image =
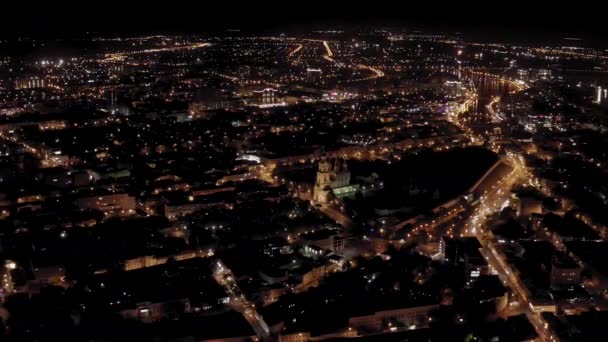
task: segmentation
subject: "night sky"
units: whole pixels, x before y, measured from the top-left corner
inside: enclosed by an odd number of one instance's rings
[[[248,31],[274,31],[284,29],[326,28],[344,26],[387,25],[464,31],[484,34],[526,37],[530,35],[577,36],[599,39],[608,38],[605,21],[605,12],[597,2],[585,1],[567,2],[564,6],[557,1],[485,1],[481,2],[449,1],[345,1],[341,0],[325,1],[278,1],[274,0],[254,1],[119,1],[78,2],[60,1],[47,2],[29,1],[3,3],[5,15],[0,22],[1,33],[10,35],[19,32],[42,34],[77,33],[90,31],[115,32],[169,31],[190,32],[208,32],[236,28]]]

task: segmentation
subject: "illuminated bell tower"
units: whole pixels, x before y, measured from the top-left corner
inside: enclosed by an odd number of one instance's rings
[[[324,204],[329,202],[331,190],[332,172],[332,168],[330,163],[327,158],[322,158],[319,162],[319,168],[317,172],[316,181],[314,186],[313,195],[313,201],[319,203]]]

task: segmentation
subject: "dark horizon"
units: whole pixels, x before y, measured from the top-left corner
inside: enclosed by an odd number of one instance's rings
[[[516,37],[543,36],[569,37],[573,36],[599,40],[608,38],[601,11],[594,10],[596,5],[578,2],[576,6],[565,7],[551,3],[525,3],[521,1],[497,3],[492,5],[467,3],[393,3],[386,1],[355,4],[344,1],[323,2],[319,1],[309,1],[299,4],[269,0],[262,2],[213,3],[205,2],[177,1],[155,4],[150,3],[106,1],[99,5],[78,5],[67,2],[49,4],[15,3],[7,4],[7,13],[13,13],[0,22],[1,35],[29,34],[44,35],[71,34],[89,32],[117,33],[130,32],[173,32],[186,33],[219,32],[231,28],[251,32],[260,32],[342,27],[384,26],[483,33],[488,35],[503,34]]]

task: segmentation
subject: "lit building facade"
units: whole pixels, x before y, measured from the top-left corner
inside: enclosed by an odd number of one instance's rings
[[[346,161],[341,161],[338,159],[334,159],[333,162],[324,157],[319,163],[319,167],[313,193],[313,201],[322,204],[328,203],[334,195],[343,193],[343,189],[349,187],[350,183],[351,174],[348,169]]]

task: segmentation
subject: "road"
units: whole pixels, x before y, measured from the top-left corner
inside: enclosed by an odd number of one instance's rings
[[[352,219],[342,211],[334,205],[328,204],[318,204],[317,209],[328,217],[335,221],[338,224],[347,229],[350,229],[352,226]],[[303,189],[301,185],[296,185],[292,182],[286,181],[284,178],[280,181],[287,186],[290,192],[299,198],[305,201],[310,201],[312,204],[312,189]],[[278,178],[270,180],[273,184],[278,182]],[[268,181],[268,178],[259,178],[267,181]]]
[[[500,114],[499,112],[494,109],[494,105],[498,103],[499,102],[501,98],[497,96],[498,97],[495,97],[490,101],[486,107],[486,108],[492,119],[492,122],[497,123],[503,121],[503,119]]]
[[[349,67],[358,70],[366,70],[371,72],[372,74],[371,76],[353,79],[347,81],[344,83],[350,83],[371,80],[385,76],[385,73],[381,70],[368,65],[360,64],[353,65],[349,65]],[[321,41],[327,53],[322,57],[326,60],[330,62],[335,63],[334,54],[330,47],[329,43],[326,41]]]
[[[154,48],[142,50],[136,50],[127,52],[109,53],[102,56],[105,58],[100,61],[102,62],[115,62],[124,60],[126,57],[134,55],[149,54],[161,52],[177,51],[184,50],[193,50],[207,47],[211,45],[210,43],[192,43],[194,44],[181,45],[169,46],[171,47]]]
[[[534,327],[539,337],[543,341],[557,341],[557,339],[547,328],[548,324],[544,320],[540,314],[531,310],[532,306],[529,300],[527,292],[521,281],[504,260],[504,258],[494,245],[492,241],[482,236],[477,235],[482,247],[481,253],[488,263],[497,273],[499,277],[512,291],[516,298],[520,308]]]
[[[330,47],[327,41],[323,41],[323,44],[326,50],[328,58],[329,57],[333,57],[333,53],[330,48]]]
[[[532,178],[526,168],[523,156],[509,150],[504,157],[509,163],[513,169],[509,175],[503,179],[479,200],[479,204],[468,219],[464,226],[464,234],[477,237],[482,247],[481,252],[490,267],[497,273],[499,277],[512,291],[528,319],[534,327],[541,341],[554,341],[558,339],[547,329],[548,325],[539,313],[533,311],[533,307],[530,303],[527,290],[517,275],[512,269],[500,249],[500,245],[496,242],[492,234],[486,230],[486,224],[489,217],[493,214],[499,212],[509,204],[510,193],[514,186],[522,184],[528,184],[532,182]],[[492,119],[500,119],[492,107],[500,101],[500,97],[494,97],[486,107]],[[466,120],[462,120],[459,114],[451,118],[466,127]],[[478,135],[472,133],[471,138],[484,139]],[[519,90],[526,89],[521,85],[517,84]],[[464,132],[473,132],[472,128]]]
[[[269,328],[261,315],[257,311],[254,304],[247,300],[241,291],[232,272],[219,258],[215,263],[212,272],[214,278],[226,291],[230,297],[230,304],[236,311],[241,312],[243,316],[254,330],[258,337],[264,340],[270,340],[270,335]]]
[[[319,208],[319,212],[320,211],[327,216],[335,221],[343,227],[349,230],[352,226],[352,221],[350,217],[341,211],[329,205],[324,205]]]
[[[303,44],[297,44],[296,48],[293,50],[289,52],[288,57],[292,57],[297,53],[303,48]]]
[[[380,159],[385,156],[389,156],[397,153],[419,148],[429,148],[441,151],[451,148],[463,147],[472,145],[463,135],[456,134],[450,135],[425,138],[408,139],[395,142],[381,143],[377,143],[366,146],[352,146],[344,147],[338,150],[328,151],[322,154],[314,153],[270,159],[266,161],[266,167],[271,168],[278,166],[287,166],[297,164],[302,164],[315,162],[322,157],[350,159],[367,159],[371,160]],[[454,142],[456,140],[460,141]]]
[[[8,134],[5,132],[0,131],[0,139],[20,146],[27,152],[39,159],[44,167],[72,166],[80,162],[76,157],[70,157],[55,153],[51,150],[42,146],[37,146],[17,136],[17,134]]]
[[[533,311],[533,307],[530,303],[527,290],[517,275],[512,269],[501,251],[500,246],[491,233],[486,230],[486,222],[491,215],[500,211],[509,204],[509,198],[511,190],[514,186],[527,182],[529,177],[522,158],[514,153],[508,152],[507,157],[513,169],[511,173],[497,184],[493,189],[481,198],[478,206],[465,224],[465,234],[477,237],[482,247],[481,252],[488,264],[498,275],[505,285],[510,288],[520,304],[522,309],[535,329],[541,341],[556,341],[556,337],[546,328],[548,326],[539,313]]]
[[[323,56],[323,58],[330,62],[335,62],[335,60],[331,57],[333,57],[333,53],[327,41],[323,41],[323,44],[326,50],[326,55]]]
[[[468,218],[464,225],[463,233],[468,236],[473,236],[478,239],[482,247],[481,252],[490,267],[497,273],[499,277],[512,291],[519,303],[519,307],[526,315],[542,341],[556,341],[556,337],[547,329],[548,325],[539,313],[533,311],[526,290],[518,276],[514,273],[500,249],[500,245],[496,242],[492,234],[486,231],[486,224],[489,217],[495,213],[499,212],[509,204],[510,193],[514,186],[521,184],[529,184],[534,181],[526,168],[523,156],[509,150],[503,158],[511,165],[512,169],[511,173],[501,180],[479,199],[479,203]],[[467,92],[467,98],[463,104],[448,114],[449,120],[464,131],[467,136],[473,141],[482,142],[488,138],[474,131],[473,127],[468,125],[469,121],[464,115],[468,113],[467,108],[473,104],[477,97],[476,92],[470,88]],[[494,107],[500,100],[499,96],[493,98],[486,108],[493,122],[503,121]],[[497,77],[513,86],[517,92],[527,89],[527,85],[523,84],[494,75],[483,73],[486,77]]]
[[[517,92],[525,90],[529,88],[529,85],[522,81],[515,81],[499,75],[486,72],[479,71],[468,69],[464,69],[465,73],[473,75],[480,76],[497,79],[503,82],[507,83],[515,89],[511,92]]]

